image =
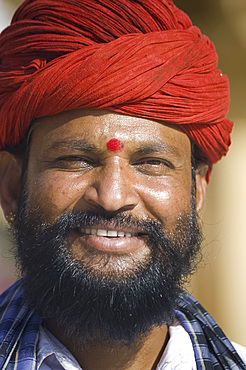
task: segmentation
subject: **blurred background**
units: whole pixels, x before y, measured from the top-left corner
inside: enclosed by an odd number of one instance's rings
[[[235,122],[231,149],[227,157],[215,165],[208,189],[203,215],[203,227],[205,238],[203,245],[203,260],[187,288],[205,307],[213,316],[221,326],[230,339],[246,346],[246,218],[245,214],[246,206],[246,78],[246,0],[174,0],[175,4],[188,13],[194,24],[200,27],[203,33],[207,34],[215,44],[219,57],[219,68],[229,76],[231,87],[231,104],[229,118]],[[12,245],[11,238],[7,231],[2,215],[0,217],[0,292],[17,279],[17,275],[11,251]],[[22,1],[18,0],[0,0],[0,31],[9,24],[14,11]]]

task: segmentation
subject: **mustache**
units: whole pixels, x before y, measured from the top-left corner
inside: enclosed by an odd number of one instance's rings
[[[178,260],[181,253],[186,254],[185,246],[193,243],[193,239],[199,234],[199,228],[196,222],[195,213],[185,214],[177,219],[176,231],[165,233],[162,223],[155,219],[146,218],[138,219],[128,212],[117,213],[110,212],[100,209],[67,212],[61,215],[59,219],[52,224],[43,222],[40,217],[36,217],[25,210],[22,206],[19,210],[14,231],[14,236],[16,241],[19,246],[23,245],[23,250],[26,250],[23,240],[29,243],[31,252],[32,245],[41,249],[50,256],[49,245],[60,245],[61,249],[66,248],[66,240],[70,232],[77,231],[81,228],[88,228],[100,225],[100,228],[133,228],[139,231],[139,238],[143,238],[150,249],[154,260],[158,259],[158,255],[164,257],[169,253],[173,262]]]
[[[75,229],[82,228],[91,227],[100,225],[101,228],[112,228],[112,229],[116,228],[128,229],[132,228],[137,230],[141,234],[150,236],[158,241],[160,237],[162,238],[166,238],[165,234],[163,231],[161,223],[159,221],[150,219],[149,218],[141,219],[136,218],[130,214],[120,214],[110,213],[103,210],[86,210],[88,211],[68,212],[63,214],[52,226],[48,227],[42,224],[46,228],[47,232],[51,228],[62,231],[62,235],[67,235],[71,231]]]
[[[24,236],[31,236],[38,241],[40,232],[42,236],[42,240],[45,244],[54,237],[58,240],[62,241],[72,231],[82,228],[89,228],[95,225],[100,225],[100,228],[110,228],[112,229],[117,228],[136,229],[140,233],[139,237],[143,237],[159,244],[160,240],[164,241],[168,244],[169,240],[163,230],[162,225],[158,220],[154,220],[149,218],[139,219],[128,213],[117,214],[98,209],[93,210],[71,212],[67,212],[61,215],[61,217],[52,224],[48,224],[40,220],[39,218],[32,215],[32,225],[30,225],[30,214],[25,212],[20,211],[16,219],[15,228],[16,232],[18,230],[17,234],[21,233]],[[35,225],[35,234],[33,234],[33,225]]]

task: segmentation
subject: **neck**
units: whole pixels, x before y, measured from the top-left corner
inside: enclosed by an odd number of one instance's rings
[[[71,338],[65,336],[60,329],[56,327],[53,323],[49,322],[47,325],[48,329],[64,344],[77,360],[83,370],[93,370],[99,367],[100,363],[100,370],[154,370],[156,367],[164,350],[169,338],[167,326],[156,327],[153,330],[137,339],[132,345],[125,345],[120,342],[108,342],[90,339],[88,342],[82,345],[74,342]]]

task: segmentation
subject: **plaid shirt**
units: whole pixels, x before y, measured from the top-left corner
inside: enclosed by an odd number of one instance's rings
[[[28,307],[24,299],[22,285],[20,280],[3,293],[0,299],[0,369],[13,370],[37,370],[37,345],[39,337],[39,329],[42,320],[41,317]],[[221,369],[242,369],[246,370],[246,364],[244,364],[229,341],[213,319],[195,299],[186,293],[184,293],[179,297],[178,308],[175,312],[178,319],[190,336],[193,346],[197,368],[198,370]]]

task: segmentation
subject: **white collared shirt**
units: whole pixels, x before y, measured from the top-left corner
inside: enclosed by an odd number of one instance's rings
[[[170,338],[158,364],[156,370],[195,370],[197,369],[191,340],[188,334],[178,321],[175,321],[173,325],[169,327]],[[37,358],[38,362],[37,370],[83,370],[73,356],[64,345],[45,328],[41,327],[40,330],[40,335]],[[235,344],[234,345],[237,351],[246,364],[246,348]]]

